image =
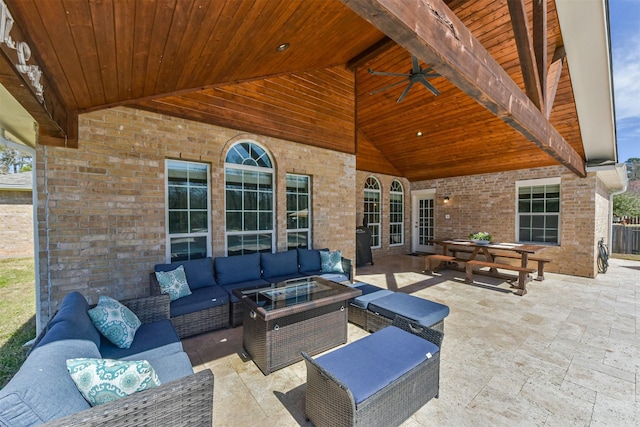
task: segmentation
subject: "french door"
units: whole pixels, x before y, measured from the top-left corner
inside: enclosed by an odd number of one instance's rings
[[[412,219],[413,223],[412,234],[412,252],[435,252],[435,246],[433,242],[435,229],[435,190],[419,190],[412,192]]]

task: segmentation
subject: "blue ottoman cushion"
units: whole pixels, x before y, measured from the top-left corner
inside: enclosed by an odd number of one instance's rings
[[[449,307],[435,302],[399,292],[396,292],[391,295],[380,297],[369,303],[368,309],[373,312],[393,320],[397,314],[417,322],[423,326],[429,327],[439,322],[449,315]]]
[[[419,364],[437,353],[439,349],[436,345],[428,341],[394,326],[389,326],[339,349],[317,358],[317,363],[331,373],[351,390],[357,405],[375,393],[391,383]]]

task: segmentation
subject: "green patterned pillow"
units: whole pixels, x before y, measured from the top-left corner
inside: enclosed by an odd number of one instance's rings
[[[162,293],[170,295],[170,301],[173,301],[185,296],[191,295],[191,291],[188,285],[183,265],[181,265],[174,270],[165,272],[155,272]]]
[[[160,382],[155,370],[146,360],[134,361],[125,361],[106,359],[77,358],[66,361],[67,368],[79,391],[92,407],[122,398],[137,392],[159,386]]]
[[[93,308],[87,311],[96,329],[111,342],[120,348],[130,348],[137,330],[142,325],[137,316],[129,309],[114,299],[103,295],[99,299],[98,304]]]
[[[321,269],[322,273],[344,273],[341,258],[342,258],[341,251],[320,251],[321,261]]]

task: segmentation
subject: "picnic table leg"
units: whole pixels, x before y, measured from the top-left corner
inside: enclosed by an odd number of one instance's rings
[[[520,271],[518,275],[518,288],[515,292],[516,295],[522,296],[527,293],[526,287],[526,283],[528,279],[528,273],[524,272],[525,271]],[[525,252],[521,252],[521,266],[525,268],[527,267],[528,259],[528,254]]]
[[[542,281],[545,279],[544,276],[544,266],[545,262],[543,261],[538,261],[538,267],[536,281]]]
[[[465,268],[465,282],[470,284],[473,283],[473,266],[468,263],[466,263]]]

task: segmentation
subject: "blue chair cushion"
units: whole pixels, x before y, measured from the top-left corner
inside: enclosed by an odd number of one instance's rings
[[[314,272],[319,273],[321,270],[321,265],[320,250],[304,249],[297,248],[298,255],[298,259],[299,267],[300,271],[309,272]]]
[[[199,259],[175,262],[170,264],[156,264],[153,271],[160,272],[174,271],[178,266],[182,265],[184,269],[188,285],[191,290],[214,285],[216,284],[214,275],[212,259],[211,257]]]
[[[350,389],[354,397],[356,406],[415,367],[426,359],[436,354],[440,350],[436,345],[428,341],[394,326],[389,326],[359,340],[353,342],[339,349],[317,358],[316,362],[333,375]]]
[[[170,313],[171,317],[175,317],[227,304],[229,303],[229,294],[221,287],[217,285],[203,288],[194,289],[191,295],[175,300],[170,303]]]
[[[389,295],[393,294],[394,292],[387,289],[381,288],[374,285],[369,284],[361,282],[356,282],[356,283],[349,285],[362,291],[361,295],[355,298],[349,300],[349,302],[355,306],[359,307],[363,309],[367,309],[370,302],[378,298]]]
[[[136,332],[134,339],[129,349],[119,348],[102,336],[100,347],[100,351],[102,358],[119,359],[132,355],[136,355],[165,346],[175,347],[175,351],[182,351],[182,346],[179,338],[169,319],[165,319],[155,322],[142,324]]]
[[[394,319],[397,314],[417,322],[423,326],[429,327],[442,320],[448,316],[450,310],[448,306],[400,292],[396,292],[391,295],[381,297],[370,302],[368,308],[372,312],[377,313],[387,318]]]
[[[214,260],[216,277],[217,281],[220,285],[226,285],[240,282],[244,282],[261,279],[260,253],[255,253],[251,254],[225,257],[216,257]]]
[[[262,287],[270,285],[270,282],[263,279],[259,279],[250,281],[231,284],[222,286],[229,295],[230,300],[233,304],[239,302],[239,299],[234,296],[233,291],[234,289],[253,288]]]
[[[347,274],[341,273],[320,273],[319,276],[328,280],[330,280],[339,283],[349,281],[349,278]]]
[[[261,253],[261,258],[262,278],[271,281],[271,278],[298,274],[298,254],[296,250],[290,250],[276,253]]]
[[[65,296],[61,303],[57,312],[48,324],[46,333],[34,349],[55,341],[66,339],[75,339],[92,341],[96,346],[100,346],[101,333],[96,329],[87,312],[91,308],[84,296],[77,292],[71,292]]]

